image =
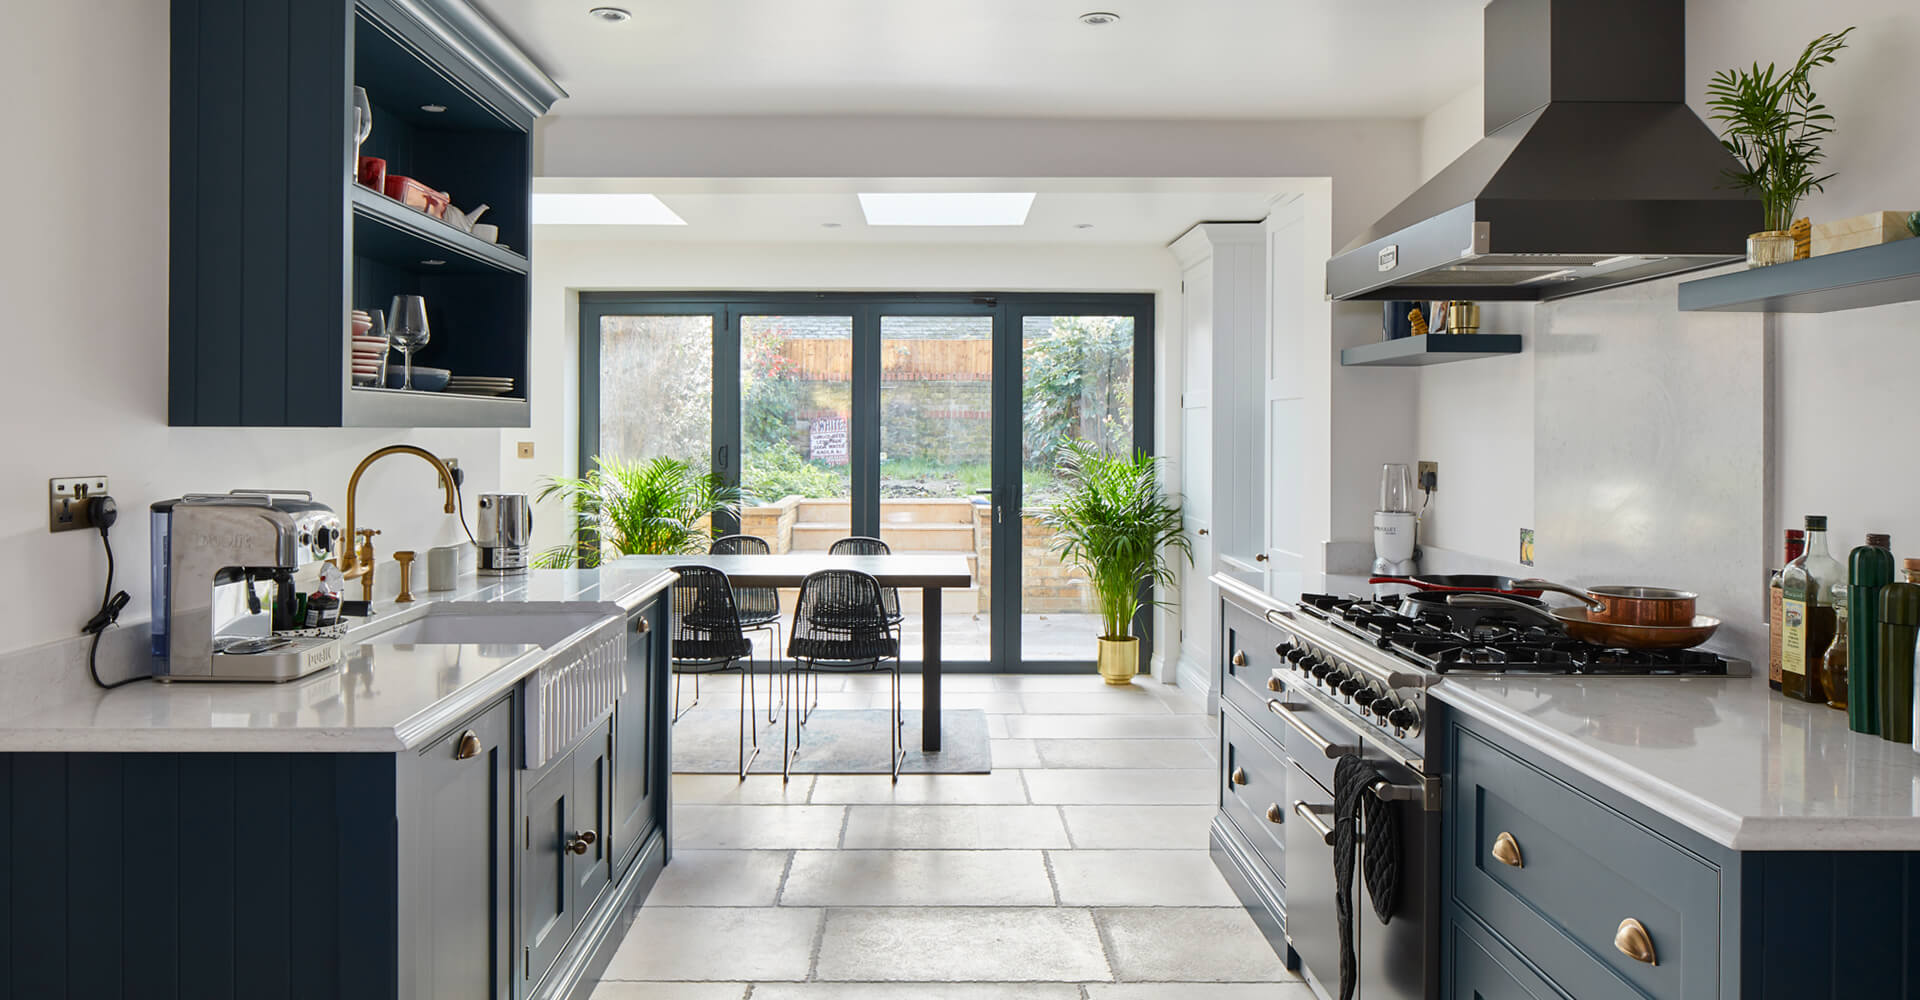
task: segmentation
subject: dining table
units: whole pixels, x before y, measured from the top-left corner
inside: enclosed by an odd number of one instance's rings
[[[916,589],[922,592],[922,751],[932,754],[941,750],[941,597],[943,588],[964,588],[974,583],[967,559],[963,555],[915,554],[844,555],[821,552],[789,552],[768,554],[714,554],[621,556],[621,566],[667,569],[684,565],[707,566],[724,573],[736,587],[797,588],[811,573],[831,569],[857,570],[872,575],[882,587]]]

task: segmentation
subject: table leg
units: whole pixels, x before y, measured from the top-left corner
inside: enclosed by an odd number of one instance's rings
[[[923,587],[922,609],[923,619],[923,663],[922,746],[923,752],[932,753],[941,751],[941,633],[942,629],[941,590],[938,586]]]

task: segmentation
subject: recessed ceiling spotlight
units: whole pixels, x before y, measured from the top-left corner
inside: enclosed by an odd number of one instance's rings
[[[831,221],[821,223],[822,228],[831,229],[837,229],[842,227],[842,223]]]
[[[590,9],[589,14],[594,17],[609,24],[622,23],[631,19],[632,15],[630,11],[624,8],[609,6],[598,6]]]
[[[1089,230],[1095,227],[1093,223],[1081,223],[1075,224],[1075,228],[1081,230]]]
[[[444,105],[434,103],[420,105],[420,110],[430,113],[444,113],[448,108]]]
[[[1113,24],[1120,20],[1120,16],[1116,13],[1104,11],[1093,11],[1079,15],[1079,20],[1084,24],[1092,26],[1101,26]]]
[[[424,266],[444,266],[447,262],[442,259],[436,259],[431,258],[427,259],[423,259],[419,262]]]

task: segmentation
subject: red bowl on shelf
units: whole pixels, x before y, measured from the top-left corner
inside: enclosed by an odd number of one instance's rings
[[[386,176],[384,193],[410,207],[423,211],[428,211],[431,198],[440,194],[427,186],[409,177],[390,174]]]
[[[360,184],[378,191],[384,191],[387,174],[387,160],[378,157],[362,156],[358,158],[357,171],[357,178]]]

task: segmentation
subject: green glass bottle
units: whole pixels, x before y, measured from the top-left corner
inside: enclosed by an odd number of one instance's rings
[[[1902,562],[1907,581],[1891,583],[1881,589],[1879,611],[1878,685],[1880,737],[1898,743],[1913,743],[1912,725],[1914,706],[1914,659],[1916,638],[1920,636],[1920,559],[1908,558]]]
[[[1852,550],[1849,560],[1848,603],[1848,643],[1851,663],[1857,667],[1848,673],[1849,690],[1846,698],[1850,729],[1856,733],[1879,734],[1878,692],[1879,688],[1879,597],[1881,589],[1894,580],[1894,558],[1890,550],[1890,535],[1869,533],[1865,544]]]

